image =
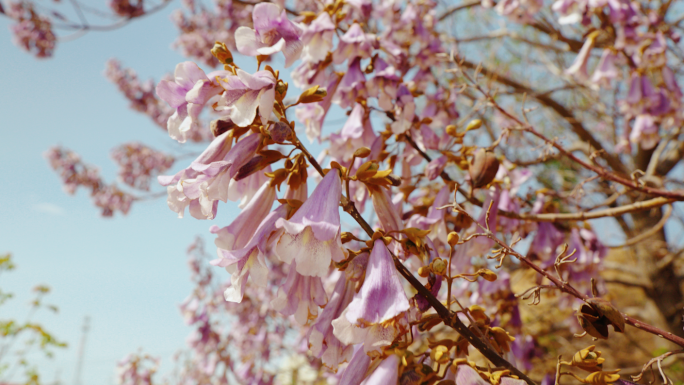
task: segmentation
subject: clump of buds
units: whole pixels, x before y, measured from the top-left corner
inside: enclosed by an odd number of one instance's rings
[[[494,180],[499,168],[499,161],[493,152],[481,148],[476,151],[469,166],[469,172],[473,186],[473,188],[480,188],[489,184]]]

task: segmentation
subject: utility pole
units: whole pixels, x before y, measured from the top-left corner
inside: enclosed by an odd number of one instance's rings
[[[83,359],[86,339],[89,328],[90,319],[89,316],[85,316],[83,325],[82,330],[82,335],[79,347],[77,363],[74,380],[74,385],[81,385],[81,375],[83,364]]]

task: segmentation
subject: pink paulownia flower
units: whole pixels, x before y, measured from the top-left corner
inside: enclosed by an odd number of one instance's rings
[[[345,258],[341,246],[339,204],[341,196],[341,180],[338,170],[332,168],[319,184],[312,194],[289,220],[281,219],[277,220],[276,227],[285,230],[275,246],[275,252],[279,259],[289,264],[296,260],[296,271],[301,275],[323,277],[327,275],[329,271],[331,260],[338,262]]]
[[[282,51],[286,58],[286,62],[285,66],[288,67],[298,59],[302,51],[303,46],[301,41],[302,29],[294,23],[287,19],[286,12],[277,5],[272,3],[260,3],[254,7],[252,16],[254,29],[246,27],[239,27],[235,33],[235,40],[238,51],[247,56],[270,55]]]

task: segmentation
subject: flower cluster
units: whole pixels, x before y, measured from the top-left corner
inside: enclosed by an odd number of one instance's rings
[[[140,143],[133,142],[122,145],[112,150],[111,156],[119,166],[119,177],[122,182],[134,188],[140,189],[145,191],[149,190],[151,179],[170,168],[173,164],[175,160],[172,156],[155,150]]]
[[[8,7],[4,13],[12,19],[16,21],[10,28],[14,36],[14,43],[39,58],[44,58],[51,57],[56,46],[57,38],[54,34],[52,24],[49,18],[36,12],[31,2],[24,1],[18,2],[9,2]]]

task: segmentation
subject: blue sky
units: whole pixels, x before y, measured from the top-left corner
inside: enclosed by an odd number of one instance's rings
[[[186,264],[185,249],[198,234],[209,240],[208,228],[212,223],[187,218],[180,220],[166,206],[165,199],[137,203],[127,216],[116,215],[113,219],[102,219],[84,190],[73,196],[65,195],[58,179],[42,155],[51,145],[60,144],[79,153],[86,162],[99,166],[106,180],[111,181],[116,178],[116,168],[108,153],[113,146],[130,141],[141,141],[157,149],[174,149],[174,142],[145,116],[128,109],[127,102],[103,75],[106,60],[113,57],[137,71],[143,80],[153,76],[157,80],[184,58],[169,47],[178,33],[169,20],[169,13],[180,5],[176,1],[160,12],[112,32],[88,34],[74,41],[60,44],[53,59],[37,60],[12,44],[7,18],[0,18],[0,109],[3,138],[0,142],[0,166],[6,186],[0,193],[0,253],[12,252],[18,269],[1,277],[0,287],[17,294],[16,299],[1,309],[0,318],[22,318],[25,313],[30,290],[35,284],[46,283],[54,289],[48,300],[60,307],[59,315],[44,314],[36,319],[71,346],[49,360],[33,355],[47,381],[53,381],[57,375],[68,384],[73,380],[80,331],[85,315],[91,317],[91,331],[88,336],[82,382],[89,385],[112,384],[116,361],[141,347],[153,355],[162,357],[168,371],[173,353],[184,346],[189,329],[184,325],[177,306],[191,290]],[[222,205],[216,223],[224,227],[236,212],[233,205]]]

